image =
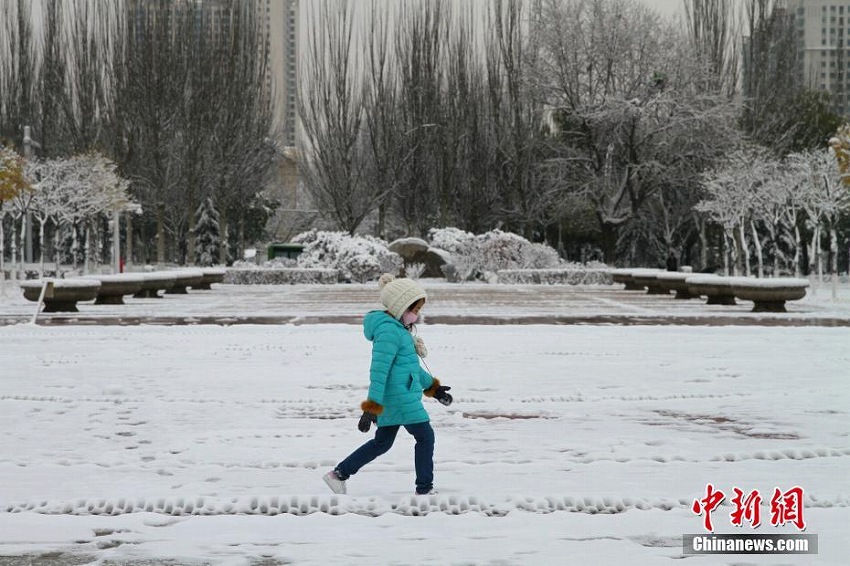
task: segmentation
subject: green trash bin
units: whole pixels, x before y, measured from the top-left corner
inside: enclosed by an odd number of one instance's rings
[[[270,261],[277,258],[296,259],[302,252],[304,247],[302,244],[288,243],[275,243],[269,245],[267,249],[268,259]]]

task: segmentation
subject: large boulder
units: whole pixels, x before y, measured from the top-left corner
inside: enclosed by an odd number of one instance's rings
[[[413,264],[423,264],[425,269],[421,276],[426,277],[443,277],[442,266],[447,262],[446,253],[442,250],[432,248],[423,240],[419,238],[410,237],[394,240],[387,248],[402,257],[405,266]]]

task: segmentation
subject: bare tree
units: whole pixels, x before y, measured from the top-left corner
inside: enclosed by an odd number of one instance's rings
[[[740,35],[737,26],[739,15],[734,8],[740,6],[739,0],[685,0],[685,16],[689,37],[695,57],[704,70],[701,74],[703,90],[725,94],[731,98],[738,93],[738,77],[740,53],[738,40]]]
[[[628,0],[573,0],[566,2],[543,0],[537,30],[540,53],[535,71],[537,91],[552,109],[555,134],[561,144],[559,158],[551,163],[565,189],[587,201],[592,208],[599,224],[605,261],[616,261],[618,236],[660,190],[665,192],[664,202],[674,204],[681,187],[693,188],[701,171],[734,142],[735,109],[726,96],[700,90],[701,70],[690,64],[692,58],[680,48],[679,34],[668,24],[662,24],[654,12]]]
[[[489,13],[488,26],[492,31],[487,38],[487,72],[489,104],[489,121],[493,134],[494,165],[503,212],[509,226],[522,233],[529,239],[533,237],[533,230],[551,220],[548,216],[557,195],[538,173],[539,153],[539,139],[542,128],[542,106],[539,98],[532,97],[527,67],[537,63],[535,51],[526,52],[527,41],[524,35],[522,2],[495,0]]]
[[[794,143],[797,128],[801,125],[796,116],[792,116],[793,100],[801,91],[803,87],[799,80],[797,54],[797,39],[791,15],[786,11],[784,3],[773,0],[745,0],[744,11],[746,29],[742,52],[744,105],[742,117],[742,129],[755,141],[773,149],[781,156],[787,153]]]
[[[309,35],[303,64],[299,68],[299,83],[301,90],[298,105],[303,132],[304,152],[301,171],[307,188],[322,213],[333,219],[337,226],[353,234],[367,216],[375,210],[384,193],[383,189],[372,184],[368,171],[368,143],[364,118],[364,86],[360,79],[363,63],[354,42],[354,14],[351,0],[336,2],[326,0],[308,7],[308,26],[315,32]]]

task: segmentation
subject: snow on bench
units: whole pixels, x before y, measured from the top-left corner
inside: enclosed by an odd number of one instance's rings
[[[689,299],[696,298],[700,295],[693,294],[690,290],[687,282],[688,278],[692,276],[693,273],[665,271],[659,272],[656,276],[656,282],[659,287],[668,289],[676,292],[675,299]]]
[[[144,279],[141,275],[125,273],[124,274],[104,275],[88,275],[87,278],[99,280],[101,284],[95,304],[100,305],[106,304],[113,305],[124,305],[123,296],[128,295],[133,295],[141,290]]]
[[[138,274],[143,277],[142,287],[140,291],[134,294],[134,298],[162,298],[158,293],[161,290],[166,291],[174,286],[177,278],[176,274],[171,272],[148,272]]]
[[[647,288],[647,294],[652,295],[668,295],[672,289],[658,280],[658,275],[667,272],[657,269],[644,268],[632,270],[631,275],[636,284]]]
[[[227,271],[223,268],[205,267],[207,268],[200,268],[203,274],[203,280],[197,285],[193,285],[190,287],[194,290],[211,290],[211,284],[216,283],[223,283]]]
[[[49,313],[58,312],[78,312],[76,303],[80,301],[90,301],[97,298],[102,283],[96,279],[77,278],[71,279],[55,279],[51,278],[22,281],[20,286],[26,299],[35,302],[39,301],[44,284],[47,283],[47,287],[43,301],[45,306],[43,312]]]
[[[166,294],[188,294],[187,288],[190,287],[194,288],[199,285],[201,285],[204,279],[204,272],[200,269],[193,269],[181,269],[172,271],[176,277],[174,285],[165,291]]]
[[[642,291],[645,287],[636,283],[632,273],[635,269],[628,269],[621,268],[617,269],[614,269],[611,273],[614,283],[621,283],[625,285],[625,290],[633,290]]]
[[[690,293],[695,296],[707,296],[707,305],[736,305],[735,297],[732,290],[730,278],[721,276],[714,274],[700,274],[687,277],[686,282]]]
[[[785,306],[786,301],[802,299],[806,294],[806,290],[809,286],[809,280],[797,278],[759,278],[737,277],[731,278],[731,288],[736,298],[754,302],[753,312],[787,312]]]

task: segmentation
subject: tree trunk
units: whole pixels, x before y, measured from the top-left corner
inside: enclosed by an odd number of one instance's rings
[[[28,213],[21,213],[20,237],[19,235],[20,247],[19,263],[21,274],[25,273],[25,264],[27,249],[26,241],[27,233],[27,221]]]
[[[195,262],[196,234],[195,235],[196,225],[196,207],[194,202],[192,201],[189,206],[188,213],[187,256],[187,265],[193,266]]]
[[[750,225],[756,249],[758,275],[759,279],[764,277],[763,250],[762,246],[756,227],[755,222],[751,220]]]
[[[60,224],[54,220],[54,251],[53,249],[55,268],[57,278],[59,275],[59,271],[61,262],[60,253]]]
[[[78,230],[76,224],[72,224],[71,228],[72,230],[72,247],[73,263],[73,267],[75,271],[78,267],[79,259],[79,243]]]
[[[700,260],[700,265],[698,271],[705,269],[708,265],[708,248],[709,248],[707,231],[706,227],[706,223],[698,220],[696,223],[697,232],[700,245],[700,252],[699,256]]]
[[[821,285],[823,282],[823,261],[821,248],[820,244],[821,232],[820,224],[815,228],[813,240],[813,259],[815,263],[815,266],[818,277],[818,281]]]
[[[837,299],[838,262],[838,241],[837,232],[835,226],[835,222],[831,222],[830,229],[830,241],[831,263],[831,280],[832,298]]]
[[[800,264],[801,260],[801,249],[803,244],[799,228],[795,223],[794,227],[795,245],[794,264],[793,266],[795,277],[801,277],[802,273]]]
[[[125,215],[125,229],[126,233],[125,252],[125,265],[128,269],[133,263],[133,241],[132,212],[127,212]]]
[[[235,253],[234,257],[239,258],[244,257],[245,241],[245,214],[243,209],[240,215],[238,226],[238,248]]]
[[[739,235],[740,239],[739,244],[741,252],[741,257],[744,262],[744,275],[750,277],[751,273],[750,255],[746,240],[745,231],[745,226],[742,221],[739,226]]]
[[[603,262],[612,266],[615,259],[616,251],[617,232],[616,227],[610,224],[603,223],[601,227],[602,231],[602,238]]]
[[[165,204],[161,202],[157,204],[157,216],[156,220],[157,226],[157,263],[159,268],[164,267],[165,261],[165,221],[164,217],[165,211]]]
[[[84,260],[84,274],[90,273],[90,254],[91,242],[92,238],[91,235],[90,222],[85,220],[85,237]]]
[[[227,265],[227,246],[229,230],[228,229],[227,212],[226,207],[223,207],[219,214],[219,221],[221,237],[221,243],[219,247],[219,265],[223,266]]]
[[[46,219],[40,220],[39,235],[40,258],[40,262],[39,277],[43,278],[44,274],[44,270],[45,240],[45,225],[47,221],[47,217]]]

